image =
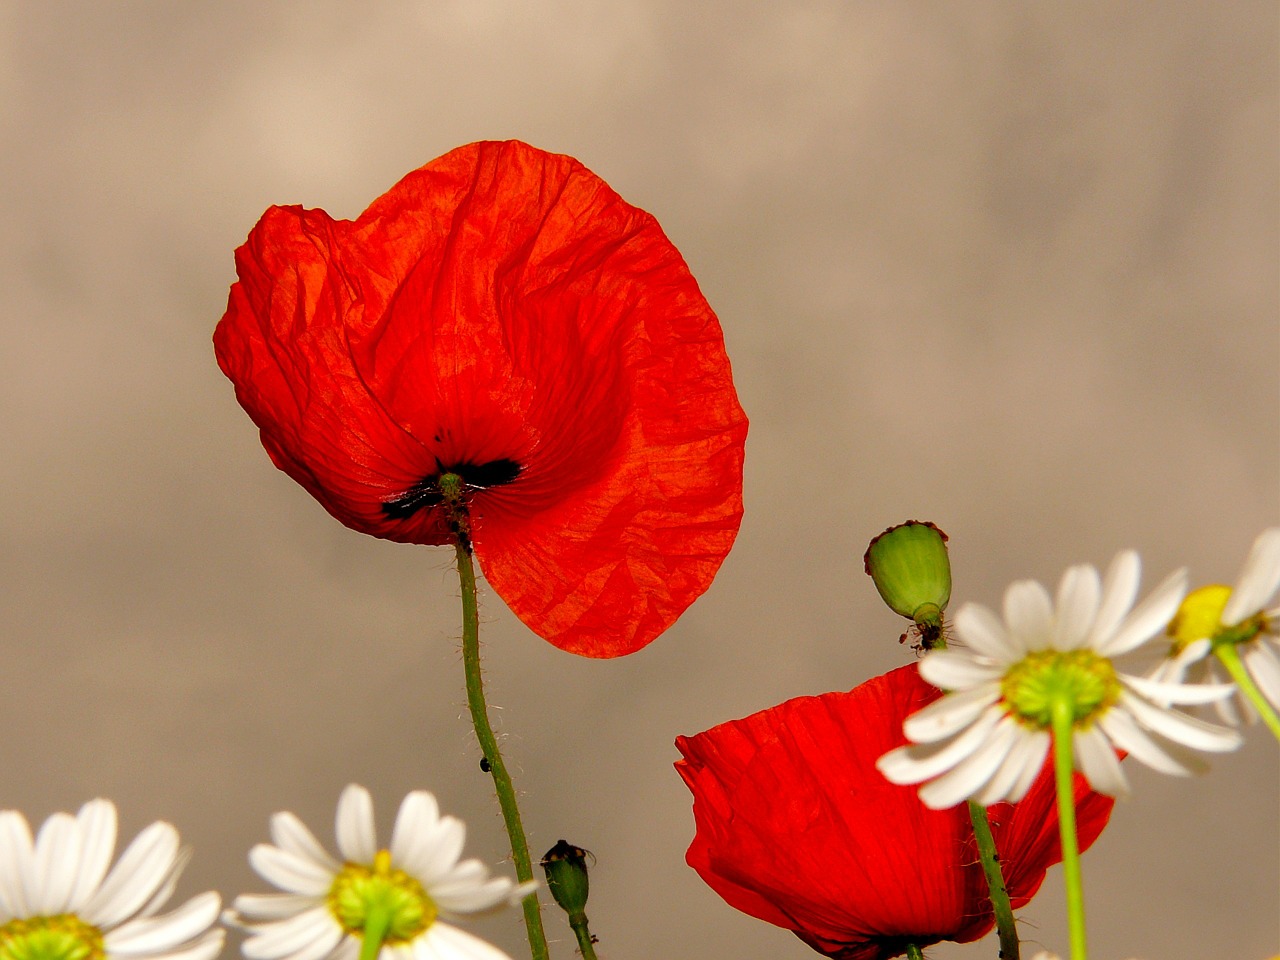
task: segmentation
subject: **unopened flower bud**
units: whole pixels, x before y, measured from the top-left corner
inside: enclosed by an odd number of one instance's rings
[[[549,889],[554,899],[569,916],[571,921],[584,915],[589,889],[588,873],[586,863],[590,853],[561,839],[544,856],[541,862],[546,874]]]
[[[865,570],[872,578],[884,602],[899,615],[913,620],[927,649],[937,645],[941,639],[943,613],[950,599],[951,575],[945,533],[931,522],[909,521],[888,529],[872,540],[864,556]]]

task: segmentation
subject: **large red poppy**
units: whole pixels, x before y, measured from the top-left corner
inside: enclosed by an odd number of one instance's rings
[[[676,742],[684,757],[675,766],[693,793],[696,834],[686,860],[717,893],[736,909],[791,930],[821,954],[846,960],[883,960],[903,954],[908,942],[923,946],[943,940],[966,942],[985,936],[994,923],[966,805],[933,812],[919,801],[915,788],[889,784],[873,766],[878,756],[904,743],[902,720],[940,695],[911,665],[870,680],[850,692],[800,698]],[[1013,908],[1024,906],[1041,886],[1047,868],[1061,859],[1052,775],[1048,767],[1021,803],[992,805],[989,813]],[[1083,850],[1095,840],[1109,819],[1113,799],[1094,793],[1076,776],[1079,839]]]
[[[513,141],[465,145],[409,174],[353,222],[296,206],[269,208],[236,255],[238,277],[214,337],[217,357],[274,462],[348,527],[402,543],[444,544],[469,539],[490,585],[529,627],[561,648],[597,658],[627,654],[652,640],[707,588],[733,541],[741,519],[741,476],[747,422],[736,398],[719,324],[680,255],[650,215],[631,206],[576,160]],[[460,476],[466,522],[443,502],[440,476]]]

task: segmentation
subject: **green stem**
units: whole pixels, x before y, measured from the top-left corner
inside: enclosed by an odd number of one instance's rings
[[[391,912],[385,905],[374,904],[369,907],[362,933],[361,949],[359,960],[374,960],[378,956],[390,924]]]
[[[1214,645],[1214,651],[1242,693],[1255,708],[1275,737],[1280,741],[1280,718],[1258,688],[1242,662],[1235,644],[1229,642]]]
[[[1054,698],[1052,705],[1052,724],[1054,765],[1064,883],[1066,889],[1069,936],[1072,960],[1087,960],[1087,951],[1082,879],[1076,823],[1073,774],[1072,732],[1074,721],[1074,707],[1069,695],[1063,694]]]
[[[461,588],[463,612],[463,656],[468,702],[477,739],[493,779],[502,814],[510,840],[517,877],[520,882],[533,880],[532,864],[512,782],[505,765],[487,715],[479,653],[479,625],[474,566],[469,548],[459,541],[456,545],[457,563]],[[549,955],[537,894],[529,894],[522,903],[532,960],[547,960]]]
[[[569,923],[577,939],[580,952],[584,960],[597,960],[594,948],[595,941],[589,930],[588,920],[584,912],[569,915]]]
[[[913,943],[908,943],[906,946],[906,957],[910,960],[924,960],[923,954],[920,947]]]
[[[1000,864],[986,809],[975,801],[969,800],[968,805],[981,863],[987,884],[998,931],[1000,946],[999,957],[1003,960],[1020,960],[1020,946],[1010,901]]]

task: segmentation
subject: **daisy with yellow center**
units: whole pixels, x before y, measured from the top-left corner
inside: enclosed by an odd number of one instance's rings
[[[0,960],[211,960],[222,950],[224,931],[214,928],[222,902],[215,892],[202,893],[171,913],[158,914],[170,897],[189,855],[179,847],[178,832],[169,823],[155,822],[139,834],[109,871],[117,834],[117,814],[112,802],[99,798],[84,805],[76,816],[57,812],[44,822],[34,840],[25,817],[17,811],[0,811]]]
[[[1280,589],[1280,528],[1269,528],[1257,538],[1234,589],[1218,583],[1199,588],[1186,597],[1167,629],[1173,641],[1168,658],[1153,675],[1153,680],[1179,681],[1186,677],[1199,682],[1220,680],[1214,664],[1219,661],[1236,684],[1245,714],[1251,721],[1261,717],[1276,737],[1280,739],[1280,623],[1277,593]],[[1239,724],[1239,714],[1229,698],[1215,704],[1224,722]]]
[[[1073,959],[1085,960],[1083,904],[1075,829],[1072,774],[1078,768],[1096,791],[1114,796],[1127,793],[1129,787],[1116,755],[1119,750],[1162,772],[1186,775],[1195,767],[1189,750],[1224,751],[1239,747],[1239,734],[1172,710],[1169,704],[1202,704],[1229,696],[1233,687],[1160,682],[1120,672],[1113,659],[1137,649],[1165,627],[1185,594],[1185,572],[1174,573],[1136,607],[1141,565],[1136,554],[1127,550],[1116,557],[1103,580],[1092,565],[1073,566],[1063,575],[1055,601],[1042,584],[1029,580],[1013,583],[1005,594],[1003,620],[983,605],[965,604],[954,617],[954,636],[968,647],[932,650],[920,662],[921,677],[949,693],[905,720],[904,731],[911,744],[886,753],[876,764],[888,780],[902,784],[924,783],[919,794],[926,806],[942,810],[970,798],[982,805],[1021,799],[1042,771],[1052,746]]]
[[[298,818],[288,811],[275,814],[270,823],[273,844],[258,844],[250,853],[250,863],[259,874],[285,893],[237,896],[229,920],[250,932],[241,949],[248,960],[508,960],[507,954],[448,922],[465,915],[490,912],[517,902],[533,890],[534,883],[518,885],[505,878],[489,878],[487,868],[477,860],[459,861],[466,829],[457,818],[441,816],[434,796],[426,791],[413,791],[402,802],[388,849],[377,845],[371,797],[366,789],[353,784],[345,789],[337,806],[336,837],[342,861],[330,855]]]

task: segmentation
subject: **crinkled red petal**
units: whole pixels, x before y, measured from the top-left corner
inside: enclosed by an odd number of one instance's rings
[[[333,221],[322,211],[272,207],[237,253],[238,280],[214,337],[217,355],[275,462],[349,527],[387,539],[436,545],[454,540],[442,507],[428,507],[398,518],[383,509],[445,466],[510,461],[521,468],[515,481],[475,491],[470,502],[471,538],[483,572],[494,589],[534,631],[570,652],[601,658],[629,653],[649,642],[707,588],[733,541],[741,519],[741,476],[746,420],[736,399],[719,324],[681,257],[651,216],[629,205],[577,161],[512,141],[464,146],[410,174],[353,221]]]
[[[966,806],[933,812],[920,802],[915,788],[889,784],[873,766],[882,754],[904,743],[903,719],[941,695],[910,665],[869,681],[850,692],[800,698],[676,742],[684,758],[675,765],[693,794],[696,834],[686,857],[692,868],[734,908],[793,931],[818,952],[845,960],[878,960],[899,955],[909,941],[923,946],[943,939],[968,941],[986,934],[994,925]],[[1012,817],[997,827],[999,851],[1021,904],[1030,898],[1057,854],[1052,782],[1037,784],[1022,805],[993,808]],[[1080,804],[1082,832],[1091,841],[1105,822],[1093,793],[1087,793]]]

